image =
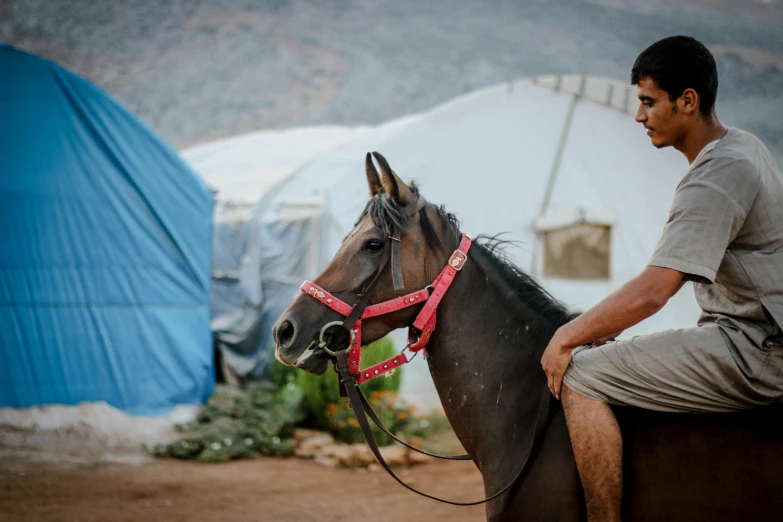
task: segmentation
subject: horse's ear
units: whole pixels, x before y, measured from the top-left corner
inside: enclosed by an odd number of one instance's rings
[[[372,154],[378,162],[380,169],[380,180],[383,188],[387,195],[398,203],[403,205],[410,202],[414,201],[416,197],[408,186],[393,172],[385,158],[377,152],[373,152]]]
[[[373,162],[372,156],[369,151],[366,156],[366,162],[365,167],[367,179],[370,191],[370,196],[373,197],[384,190],[381,181],[381,180]]]

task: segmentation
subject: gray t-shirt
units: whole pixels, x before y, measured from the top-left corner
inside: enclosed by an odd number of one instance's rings
[[[696,160],[677,187],[669,217],[661,238],[648,264],[673,269],[689,274],[694,283],[696,299],[703,311],[698,324],[717,323],[739,329],[756,344],[775,331],[776,324],[783,327],[783,177],[774,159],[761,141],[751,134],[734,128],[729,128],[727,134],[709,151]]]

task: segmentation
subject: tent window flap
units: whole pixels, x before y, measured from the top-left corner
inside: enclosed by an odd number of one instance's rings
[[[575,279],[610,279],[610,255],[611,227],[606,225],[584,224],[577,224],[569,226],[542,232],[544,247],[544,275],[550,277],[561,277]]]

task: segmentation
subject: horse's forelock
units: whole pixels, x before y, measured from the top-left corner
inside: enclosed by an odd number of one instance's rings
[[[406,212],[404,207],[398,203],[384,192],[381,192],[370,198],[364,210],[355,224],[355,228],[365,217],[369,217],[375,227],[382,231],[385,236],[390,236],[394,230],[401,231],[407,229],[410,224],[411,218]],[[420,192],[414,181],[409,186],[412,193],[418,198]]]
[[[405,208],[384,193],[380,193],[370,199],[355,226],[359,224],[365,217],[369,217],[373,223],[384,235],[389,236],[395,231],[406,230],[410,225],[413,216],[408,215]],[[446,231],[446,237],[442,238],[427,215],[427,205],[419,211],[421,230],[427,244],[431,250],[443,252],[450,251],[459,234],[459,223],[454,215],[447,212],[443,206],[438,207],[433,205],[440,217]],[[420,197],[418,186],[413,181],[409,187],[416,198]]]

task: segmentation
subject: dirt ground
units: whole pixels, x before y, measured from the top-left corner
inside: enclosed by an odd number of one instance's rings
[[[220,464],[206,464],[176,461],[152,461],[139,464],[85,464],[43,463],[24,457],[4,457],[0,466],[0,521],[135,522],[143,520],[172,522],[209,521],[231,522],[258,521],[270,522],[349,521],[371,519],[375,522],[440,521],[458,522],[484,520],[484,507],[453,507],[417,496],[396,483],[384,471],[342,470],[328,469],[308,460],[263,458]],[[417,466],[401,472],[402,478],[415,487],[448,499],[464,501],[483,499],[481,477],[472,464],[445,461]]]

